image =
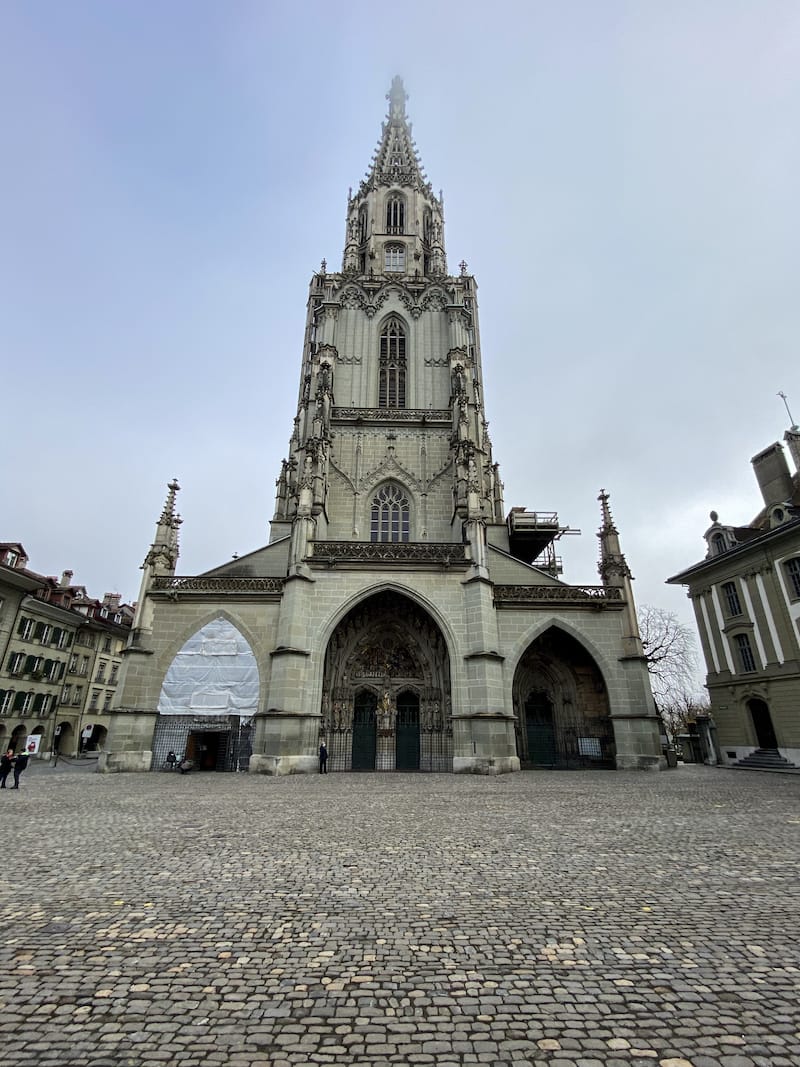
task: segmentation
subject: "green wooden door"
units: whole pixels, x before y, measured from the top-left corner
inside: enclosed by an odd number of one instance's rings
[[[395,765],[397,770],[418,770],[420,765],[420,740],[419,699],[417,695],[409,692],[400,693],[397,702],[396,733],[396,754]]]
[[[361,692],[356,697],[354,707],[352,743],[352,761],[351,765],[353,770],[374,770],[376,759],[376,709],[377,701],[374,694],[367,692]]]
[[[557,761],[552,705],[544,692],[533,692],[525,703],[527,744],[528,748],[528,761],[534,765],[553,766]]]

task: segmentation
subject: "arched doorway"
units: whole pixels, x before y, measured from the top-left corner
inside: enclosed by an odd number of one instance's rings
[[[71,723],[67,721],[63,721],[56,725],[54,739],[54,750],[61,755],[67,755],[73,752],[74,748],[74,731]]]
[[[20,723],[15,728],[12,733],[8,747],[17,752],[21,750],[28,735],[28,731],[25,724]]]
[[[750,713],[757,741],[758,747],[764,749],[778,749],[778,743],[768,705],[761,699],[754,698],[747,701],[747,706]]]
[[[452,738],[449,658],[443,635],[433,619],[410,598],[391,590],[374,595],[351,610],[337,626],[329,641],[325,660],[320,737],[326,741],[329,754],[328,768],[331,772],[351,769],[452,771]]]
[[[235,771],[247,769],[252,748],[252,717],[258,709],[259,689],[259,672],[255,656],[248,641],[232,622],[220,616],[203,626],[186,641],[172,661],[166,673],[159,696],[157,719],[152,744],[154,770],[168,769],[167,756],[171,751],[180,759],[190,760],[196,769],[210,771]]]
[[[553,626],[530,645],[517,667],[513,685],[513,699],[516,717],[517,751],[522,765],[532,768],[614,767],[616,756],[608,696],[603,676],[593,658],[574,637]]]

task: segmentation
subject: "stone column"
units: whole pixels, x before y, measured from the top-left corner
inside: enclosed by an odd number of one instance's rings
[[[453,769],[455,773],[497,774],[519,771],[520,763],[516,751],[514,717],[506,712],[504,698],[503,658],[498,651],[499,645],[491,583],[483,577],[468,578],[463,586],[468,633],[472,636],[472,649],[463,657],[469,706],[476,710],[464,713],[455,705],[453,709]]]

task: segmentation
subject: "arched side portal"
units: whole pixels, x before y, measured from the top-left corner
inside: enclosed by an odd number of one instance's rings
[[[169,666],[159,696],[157,721],[152,744],[154,770],[166,768],[168,752],[174,752],[177,759],[189,759],[197,770],[246,770],[251,752],[251,720],[258,709],[259,691],[259,672],[252,649],[240,631],[227,619],[220,617],[205,625],[187,640]]]
[[[513,700],[516,717],[517,752],[524,767],[572,768],[588,766],[613,768],[615,764],[615,747],[608,695],[602,674],[591,655],[577,640],[553,626],[533,641],[521,659],[515,674],[513,685]]]
[[[320,738],[325,740],[329,751],[328,770],[396,770],[452,771],[453,757],[449,657],[443,635],[431,617],[411,599],[393,591],[383,591],[358,604],[343,618],[330,637],[325,660]]]

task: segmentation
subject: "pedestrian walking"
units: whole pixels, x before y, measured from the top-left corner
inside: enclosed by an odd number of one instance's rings
[[[327,769],[328,751],[324,741],[320,744],[319,751],[319,770],[321,774],[327,774]]]
[[[0,758],[0,788],[5,789],[7,776],[11,772],[13,765],[13,749],[8,749]]]
[[[14,768],[13,772],[14,778],[14,784],[12,788],[15,789],[19,789],[19,780],[22,773],[28,766],[29,757],[27,752],[23,751],[16,756],[14,760]]]

